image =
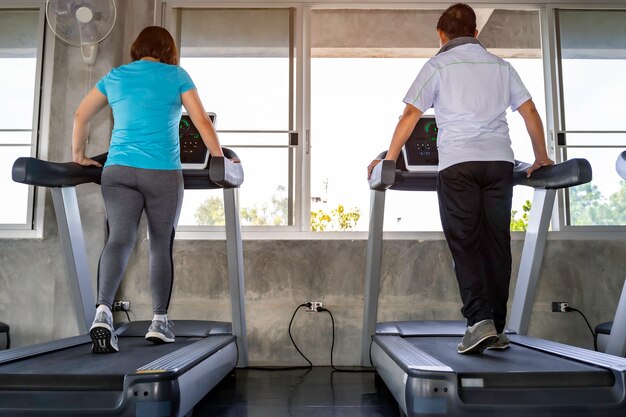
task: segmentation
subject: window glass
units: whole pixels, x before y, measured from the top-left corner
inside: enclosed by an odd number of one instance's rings
[[[34,90],[35,86],[34,82],[36,71],[36,57],[16,57],[0,56],[0,73],[3,75],[0,78],[0,95],[6,98],[11,96],[11,100],[0,100],[0,126],[7,130],[28,129],[32,128]]]
[[[358,214],[358,222],[350,225],[349,230],[368,230],[370,194],[366,179],[366,168],[369,162],[388,147],[396,123],[404,108],[403,97],[424,63],[437,53],[439,44],[435,29],[437,21],[443,10],[313,10],[311,28],[311,195],[312,227],[316,230],[318,220],[324,212],[331,219],[325,230],[342,230],[336,211],[341,206],[345,213]],[[518,11],[486,9],[476,9],[481,28],[479,38],[487,49],[510,62],[517,70],[533,98],[541,115],[545,115],[544,85],[539,33],[539,13],[535,11]],[[436,194],[432,192],[402,192],[390,191],[386,197],[384,230],[441,231]],[[508,118],[513,149],[517,159],[530,162],[534,159],[530,141],[521,116],[509,112]],[[525,200],[532,200],[532,188],[515,187],[513,207],[521,216]],[[525,33],[521,37],[510,33]]]
[[[626,130],[626,120],[623,116],[621,103],[626,95],[626,83],[623,78],[626,70],[626,11],[578,10],[559,10],[558,15],[560,61],[562,77],[564,123],[567,131],[588,130]]]
[[[30,146],[7,146],[1,148],[0,157],[0,195],[0,199],[3,203],[0,212],[0,224],[25,224],[28,220],[28,196],[29,186],[12,181],[12,175],[11,171],[13,164],[18,157],[30,156]]]
[[[294,188],[294,145],[290,141],[293,125],[293,82],[292,11],[288,9],[183,9],[180,16],[181,66],[188,71],[195,83],[205,108],[217,114],[216,126],[222,145],[234,149],[244,165],[245,180],[240,190],[240,204],[241,224],[245,226],[293,226]],[[180,225],[203,225],[216,224],[213,220],[223,215],[222,198],[221,193],[205,191],[186,192],[180,221]]]
[[[562,94],[560,103],[564,138],[560,143],[564,159],[585,158],[592,164],[593,182],[567,190],[568,212],[567,220],[569,225],[626,225],[623,208],[626,204],[626,193],[623,180],[616,174],[614,163],[618,155],[626,146],[626,120],[623,116],[623,99],[626,95],[626,83],[623,76],[626,71],[626,11],[612,10],[559,10],[557,14],[558,40],[561,90]]]
[[[242,226],[288,226],[293,215],[289,210],[289,172],[290,150],[282,148],[241,148],[236,150],[237,154],[242,161],[253,161],[244,165],[245,187],[240,188],[239,195],[240,219]],[[223,202],[223,190],[185,190],[184,200],[178,225],[185,226],[191,225],[220,226],[225,225]],[[266,161],[262,172],[249,172],[248,165],[254,166],[254,161]]]
[[[39,30],[39,10],[0,10],[0,81],[0,141],[0,201],[4,201],[3,208],[0,212],[0,225],[24,225],[29,223],[29,207],[33,204],[29,199],[29,187],[12,182],[11,170],[15,159],[21,156],[30,156],[33,139],[33,119],[35,108],[35,95],[37,64],[37,53]]]
[[[289,111],[290,89],[290,9],[219,9],[197,10],[182,10],[180,39],[181,65],[191,74],[206,109],[217,113],[219,130],[286,130],[290,128]]]
[[[593,177],[592,182],[567,189],[568,201],[568,224],[576,226],[591,225],[626,225],[626,182],[616,172],[615,162],[623,149],[605,148],[576,148],[568,150],[568,158],[586,158],[590,163],[593,170]]]

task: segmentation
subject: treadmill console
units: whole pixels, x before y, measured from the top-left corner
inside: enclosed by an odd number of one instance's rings
[[[403,153],[406,167],[408,171],[427,172],[437,172],[438,161],[437,138],[438,129],[436,123],[435,116],[429,115],[423,115],[419,120],[403,148]]]
[[[190,169],[201,170],[206,168],[209,160],[209,152],[204,143],[197,129],[193,124],[189,115],[183,112],[179,125],[180,158],[183,169]],[[214,126],[216,122],[216,113],[207,113]]]

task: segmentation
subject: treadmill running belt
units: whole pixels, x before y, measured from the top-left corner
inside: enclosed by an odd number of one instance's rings
[[[109,354],[92,354],[89,343],[10,363],[0,366],[0,389],[33,390],[45,390],[49,389],[60,390],[122,390],[125,375],[134,373],[140,367],[185,346],[199,340],[199,338],[176,337],[175,343],[155,344],[147,341],[142,337],[119,337],[118,342],[120,352]]]
[[[525,387],[529,388],[538,387],[547,387],[612,386],[615,382],[612,372],[601,368],[552,355],[512,343],[509,348],[503,351],[486,350],[481,354],[460,355],[457,351],[457,344],[461,341],[458,335],[453,337],[406,337],[406,341],[451,367],[459,377],[461,386],[470,387],[478,381],[485,388]]]

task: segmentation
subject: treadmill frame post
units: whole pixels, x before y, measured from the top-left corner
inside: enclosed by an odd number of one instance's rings
[[[236,337],[239,351],[237,367],[248,367],[248,349],[246,325],[245,304],[245,289],[243,260],[242,237],[239,215],[238,192],[238,188],[223,188],[224,200],[227,258],[232,315],[232,332]]]
[[[87,333],[96,312],[95,302],[92,290],[91,274],[89,268],[84,237],[75,187],[64,187],[60,188],[51,188],[53,203],[58,226],[59,235],[67,269],[73,303],[77,318],[79,330],[81,334]]]
[[[622,357],[626,356],[626,327],[624,322],[626,319],[626,283],[623,287],[622,291],[612,325],[608,343],[605,352],[609,354]]]
[[[535,188],[529,222],[525,237],[511,312],[508,324],[508,328],[521,335],[527,334],[541,268],[548,232],[548,228],[554,204],[557,189],[549,189]]]
[[[384,212],[386,191],[375,190],[371,190],[370,213],[370,217],[367,248],[364,305],[363,327],[361,349],[361,366],[371,366],[369,352],[372,336],[374,336],[377,319],[378,301],[380,282],[381,263],[382,255],[383,231]]]

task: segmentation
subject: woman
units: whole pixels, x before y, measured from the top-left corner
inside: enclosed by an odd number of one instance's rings
[[[223,156],[215,130],[203,107],[194,84],[187,72],[178,65],[178,53],[174,40],[167,30],[152,25],[144,29],[133,43],[131,49],[132,62],[114,69],[101,79],[82,101],[75,113],[72,146],[73,161],[84,166],[101,164],[85,156],[88,121],[108,104],[112,108],[114,124],[108,157],[102,173],[101,186],[107,218],[108,238],[99,261],[97,311],[90,331],[93,353],[110,353],[119,351],[113,325],[111,307],[136,241],[137,231],[141,215],[145,211],[148,222],[150,259],[149,273],[154,316],[145,338],[154,343],[174,343],[174,336],[167,315],[173,280],[172,244],[183,197],[183,179],[180,160],[178,125],[181,115],[181,105],[185,107],[212,156]]]

